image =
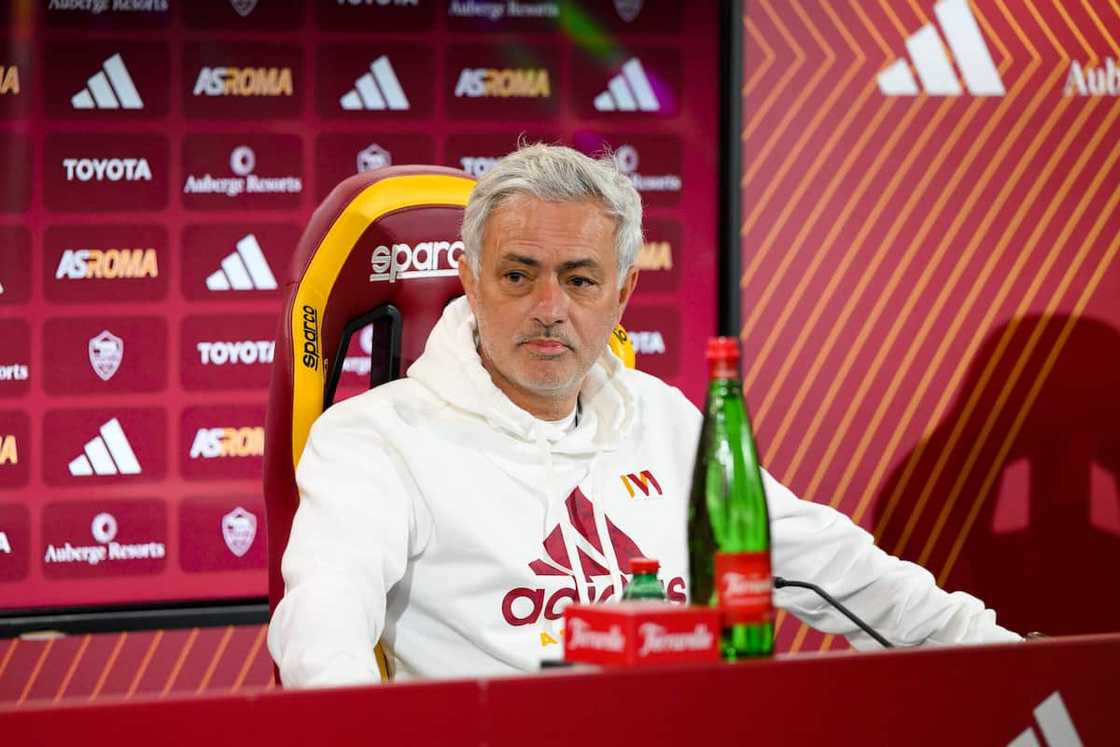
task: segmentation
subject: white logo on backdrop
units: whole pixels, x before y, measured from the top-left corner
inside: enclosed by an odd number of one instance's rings
[[[278,287],[274,276],[254,234],[247,234],[236,243],[236,250],[222,259],[220,269],[206,277],[206,286],[211,291],[225,291],[274,290]]]
[[[623,64],[621,73],[614,76],[608,83],[608,88],[594,98],[594,108],[598,111],[620,111],[624,112],[645,111],[660,111],[661,106],[653,90],[648,77],[639,59],[634,57]]]
[[[386,167],[392,164],[392,157],[390,152],[374,142],[369,146],[358,153],[356,159],[357,172],[361,173],[381,168]]]
[[[118,419],[114,417],[99,427],[99,435],[88,441],[83,448],[83,453],[69,463],[68,468],[71,475],[77,477],[96,475],[102,476],[122,474],[127,475],[141,474],[142,469]]]
[[[96,109],[128,109],[137,110],[145,108],[143,102],[122,59],[118,52],[104,61],[101,70],[88,79],[86,86],[71,98],[72,107],[79,110]]]
[[[239,506],[232,511],[222,517],[221,526],[223,538],[230,552],[239,557],[243,557],[251,547],[256,535],[257,525],[257,519],[254,514]]]
[[[370,70],[355,81],[355,87],[340,98],[340,105],[343,110],[349,111],[372,110],[392,110],[401,111],[410,109],[409,101],[402,88],[388,57],[383,54],[370,64]]]
[[[94,371],[103,381],[107,381],[115,375],[123,359],[123,340],[104,329],[102,332],[89,340],[88,345],[89,361]]]
[[[941,0],[933,8],[969,92],[976,96],[1002,96],[1006,92],[996,67],[966,0]],[[906,47],[925,92],[934,96],[961,96],[962,89],[937,30],[931,21],[905,40]],[[877,75],[877,83],[882,93],[889,96],[913,96],[921,92],[905,58],[898,60]]]

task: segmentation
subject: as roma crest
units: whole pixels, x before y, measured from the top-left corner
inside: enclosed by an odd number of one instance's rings
[[[614,4],[616,11],[622,20],[627,23],[631,22],[638,16],[642,8],[643,0],[614,0]]]
[[[247,17],[256,7],[258,0],[230,0],[231,5],[236,12],[242,17]]]
[[[88,346],[89,361],[93,370],[103,381],[107,381],[115,375],[123,359],[123,340],[104,329],[100,334],[90,339]]]
[[[224,540],[231,553],[238,557],[243,557],[251,547],[255,538],[257,527],[257,520],[254,514],[239,506],[232,511],[222,517],[222,532]]]

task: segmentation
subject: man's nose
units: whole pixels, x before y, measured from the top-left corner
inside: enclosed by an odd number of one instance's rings
[[[547,276],[539,279],[534,286],[534,296],[533,317],[543,325],[548,326],[565,321],[567,316],[568,297],[556,276]]]

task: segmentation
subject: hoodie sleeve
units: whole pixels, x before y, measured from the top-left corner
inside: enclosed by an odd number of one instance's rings
[[[936,585],[933,575],[920,566],[891,556],[874,545],[873,537],[832,507],[802,500],[764,471],[764,478],[771,523],[773,574],[784,578],[816,583],[895,645],[1001,642],[1021,640],[1020,636],[997,625],[995,612],[986,608],[980,600],[963,592],[947,593]],[[810,590],[787,588],[775,591],[775,603],[819,631],[844,635],[855,648],[879,648],[879,644]]]
[[[300,498],[282,565],[286,591],[272,618],[268,635],[269,648],[286,687],[334,686],[376,683],[380,678],[373,650],[384,628],[387,592],[404,574],[412,538],[418,534],[408,474],[357,409],[336,406],[315,423],[296,472]]]

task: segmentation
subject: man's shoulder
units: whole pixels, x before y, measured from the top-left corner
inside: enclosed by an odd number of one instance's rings
[[[314,431],[354,430],[376,432],[391,421],[398,418],[402,407],[409,408],[422,407],[431,400],[430,392],[418,382],[405,378],[401,378],[347,398],[334,404],[320,415],[314,426]]]

